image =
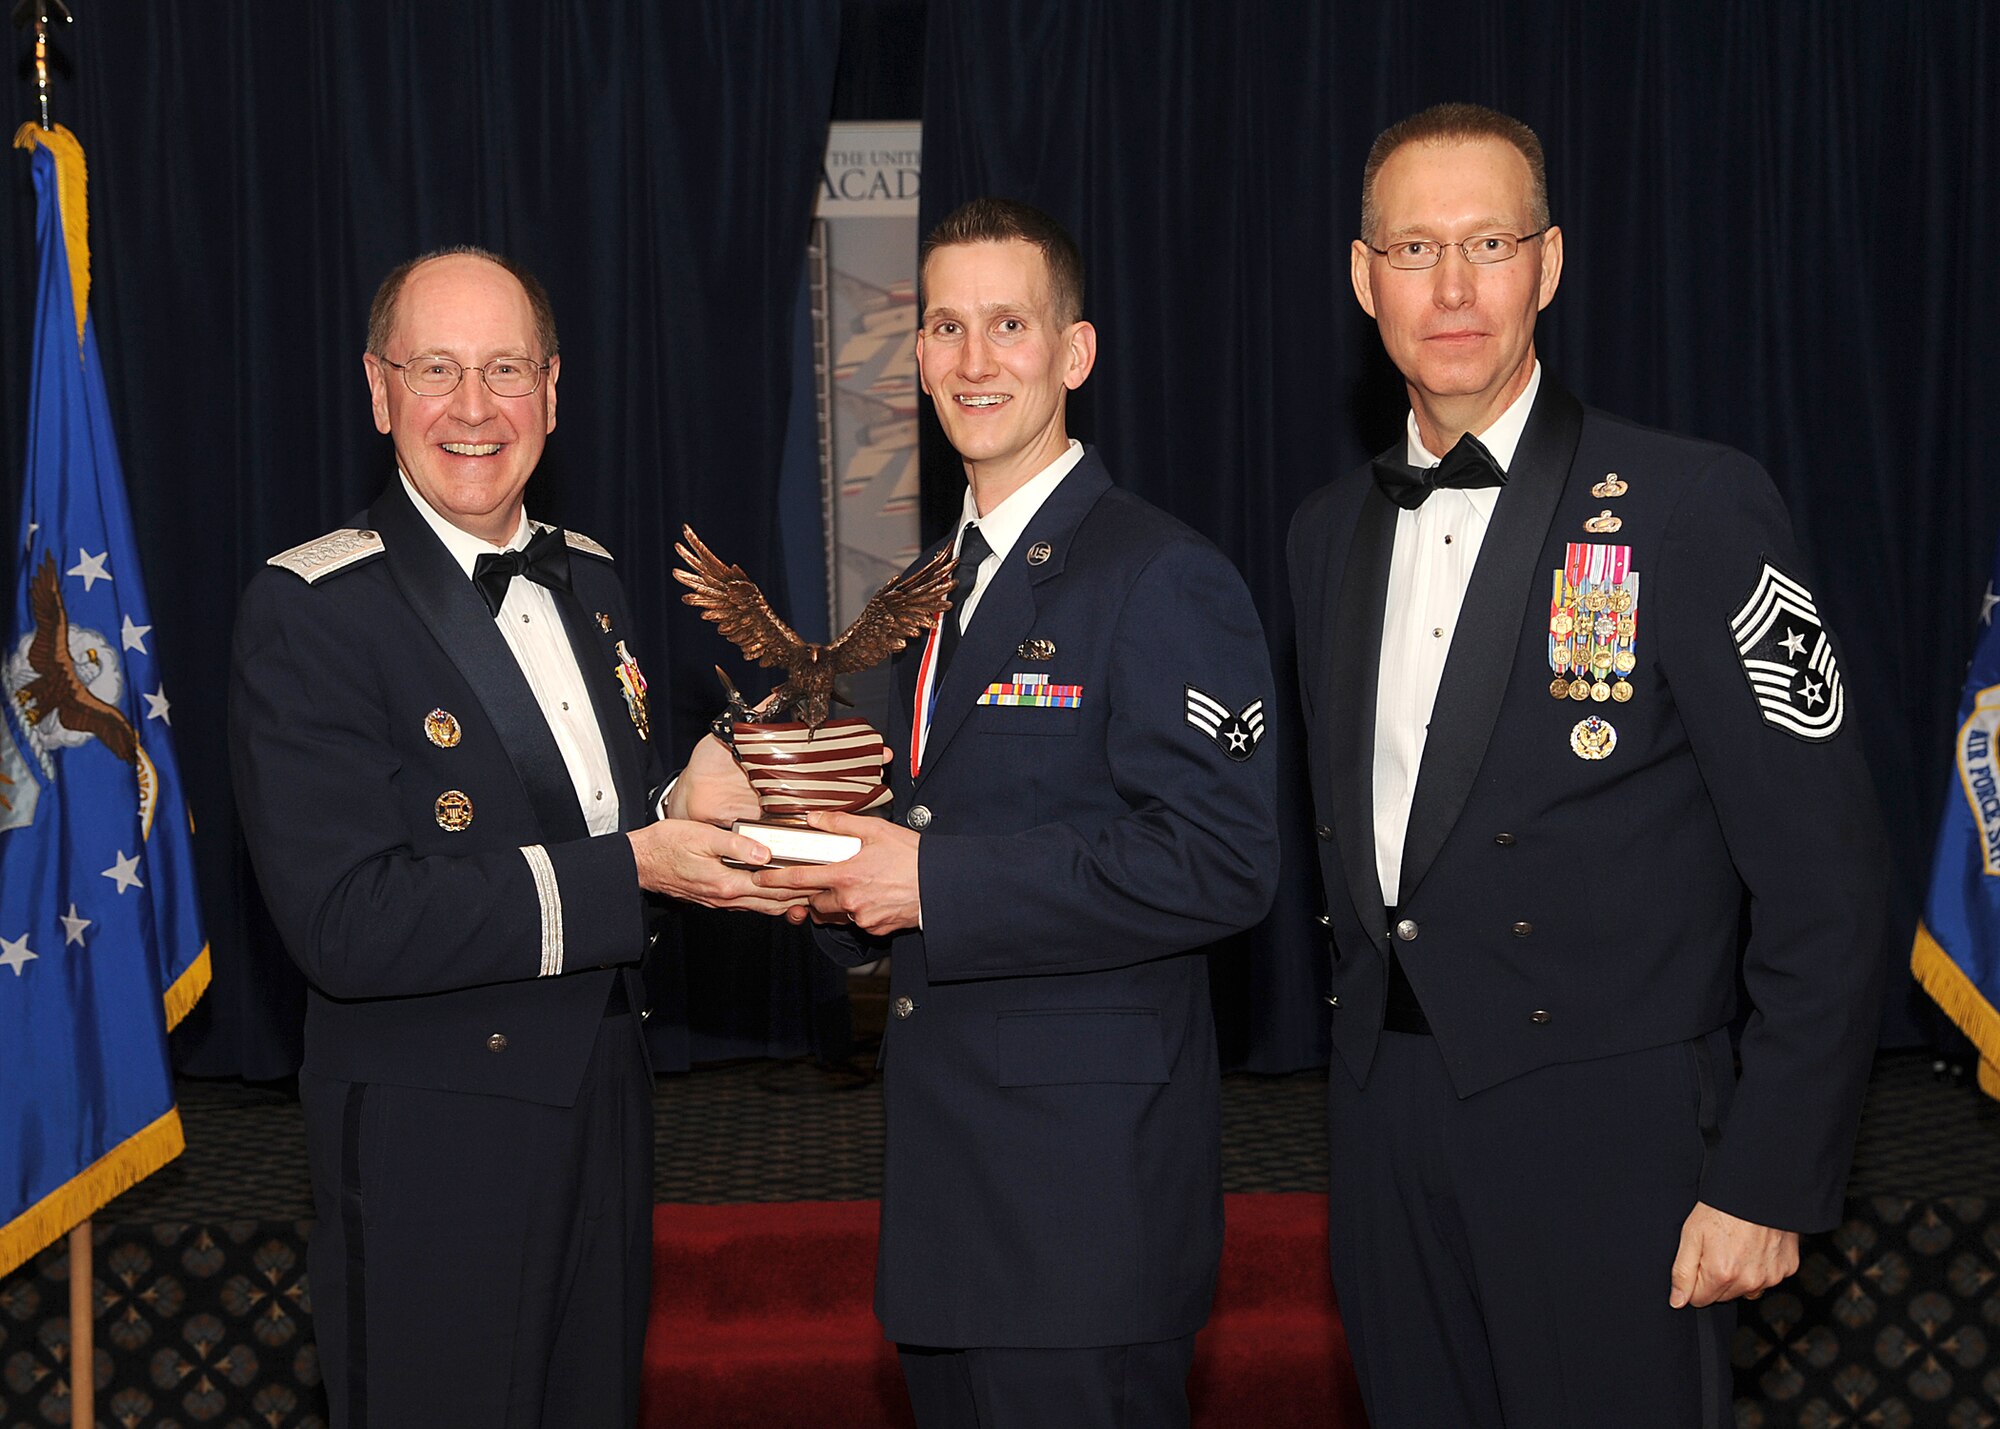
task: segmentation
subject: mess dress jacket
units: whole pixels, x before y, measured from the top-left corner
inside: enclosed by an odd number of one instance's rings
[[[1385,917],[1374,843],[1372,776],[1381,627],[1397,511],[1362,467],[1307,498],[1290,531],[1289,558],[1332,969],[1332,1041],[1349,1074],[1365,1084],[1383,1024],[1388,946],[1392,936],[1458,1094],[1465,1097],[1536,1068],[1691,1040],[1732,1022],[1741,984],[1751,1007],[1740,1041],[1741,1082],[1702,1179],[1702,1200],[1753,1222],[1806,1232],[1836,1225],[1874,1041],[1884,960],[1884,844],[1834,645],[1821,620],[1779,496],[1763,469],[1738,451],[1641,427],[1582,406],[1546,374],[1472,572],[1438,692],[1411,810],[1393,926]],[[1622,703],[1552,697],[1552,601],[1572,543],[1626,545],[1639,579],[1631,699]],[[1598,759],[1604,736],[1577,728],[1591,717],[1610,724],[1616,742]],[[1584,522],[1611,516],[1617,530],[1587,532]],[[1592,494],[1614,476],[1625,494]]]
[[[624,977],[633,1008],[646,1005],[636,965],[648,947],[647,907],[626,837],[589,837],[570,776],[526,680],[475,588],[395,482],[350,529],[277,558],[250,581],[238,611],[231,698],[232,769],[248,847],[275,923],[309,983],[304,1068],[325,1077],[573,1104],[615,978]],[[619,678],[631,622],[609,553],[571,534],[572,594],[556,596],[615,774],[623,827],[645,821],[661,778],[658,754]],[[470,818],[440,804],[449,795],[463,796]]]

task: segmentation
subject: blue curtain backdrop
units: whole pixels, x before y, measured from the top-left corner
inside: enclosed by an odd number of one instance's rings
[[[392,455],[370,421],[360,362],[367,304],[383,272],[426,247],[470,241],[515,254],[551,289],[565,354],[560,422],[529,496],[533,513],[594,535],[615,550],[644,633],[639,654],[682,750],[720,703],[711,667],[730,649],[675,598],[670,538],[686,520],[735,560],[782,585],[772,506],[788,390],[792,301],[831,95],[840,21],[838,0],[294,0],[287,4],[94,0],[55,36],[62,56],[53,107],[89,152],[95,311],[186,769],[216,980],[176,1039],[183,1070],[275,1079],[296,1067],[302,987],[258,903],[227,785],[223,706],[234,598],[265,556],[343,523],[393,476]],[[844,984],[836,968],[760,918],[695,912],[684,919],[681,955],[658,968],[655,1054],[669,1067],[699,1056],[793,1054],[845,1040]],[[0,188],[0,225],[10,257],[0,281],[0,510],[18,510],[33,272],[33,198],[25,156],[9,155]],[[28,90],[11,88],[15,120],[29,118]],[[13,551],[0,556],[0,588],[12,589]]]
[[[1587,401],[1638,420],[1734,444],[1765,462],[1786,494],[1851,669],[1853,706],[1897,848],[1897,916],[1885,959],[1906,959],[1943,786],[1949,727],[2000,510],[2000,352],[1988,332],[1999,313],[2000,13],[1991,6],[1690,0],[1624,6],[1569,0],[1346,5],[1085,0],[1016,6],[937,0],[930,6],[925,90],[924,224],[982,191],[1027,198],[1068,222],[1084,247],[1100,360],[1079,406],[1081,434],[1103,446],[1116,479],[1210,534],[1245,570],[1283,669],[1293,660],[1282,538],[1304,494],[1395,438],[1405,401],[1346,280],[1366,147],[1385,124],[1441,99],[1479,100],[1522,117],[1546,143],[1554,215],[1567,234],[1564,285],[1540,328],[1544,361]],[[1277,909],[1264,929],[1225,948],[1213,963],[1226,1058],[1271,1071],[1324,1059],[1323,950],[1296,746],[1282,747],[1293,844]],[[959,475],[946,453],[926,465],[930,530],[956,510]],[[1925,1007],[1899,991],[1884,1030],[1905,1043],[1929,1034]],[[1620,869],[1597,890],[1615,909],[1620,883],[1651,875]]]
[[[390,264],[427,245],[471,239],[518,252],[550,283],[565,333],[565,400],[534,505],[615,547],[652,641],[643,656],[684,741],[710,710],[717,639],[673,600],[666,540],[681,520],[778,585],[775,501],[800,250],[826,118],[924,118],[926,220],[978,191],[1012,192],[1057,212],[1084,241],[1104,351],[1077,415],[1122,482],[1210,533],[1246,570],[1284,670],[1292,661],[1281,540],[1301,496],[1393,437],[1402,398],[1344,276],[1365,147],[1386,122],[1440,98],[1475,98],[1520,114],[1544,135],[1569,266],[1541,334],[1548,364],[1588,400],[1638,419],[1733,443],[1763,460],[1786,491],[1852,669],[1855,713],[1898,845],[1898,962],[1906,954],[1944,783],[1949,730],[2000,507],[2000,355],[1983,334],[1999,313],[2000,18],[1990,6],[1696,0],[1617,6],[1574,0],[1375,4],[910,0],[370,0],[370,4],[94,0],[63,34],[55,107],[91,154],[95,309],[194,813],[217,981],[180,1047],[184,1068],[280,1076],[295,1058],[298,985],[256,906],[226,784],[221,701],[235,592],[263,556],[339,523],[382,485],[389,457],[367,418],[358,363],[367,296]],[[838,1045],[839,981],[777,929],[727,918],[691,932],[661,991],[692,1029],[667,1060]],[[1224,1043],[1232,1061],[1274,1071],[1324,1059],[1317,886],[1297,850],[1274,918],[1215,961]],[[18,501],[32,287],[32,193],[22,161],[0,186],[8,262],[0,279],[0,510]],[[929,531],[955,509],[960,475],[931,428],[925,455]],[[1899,999],[1891,1029],[1906,1041],[1929,1027]]]

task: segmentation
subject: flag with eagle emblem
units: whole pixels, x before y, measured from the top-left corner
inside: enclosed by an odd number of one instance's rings
[[[182,1150],[168,1058],[167,1032],[205,990],[210,970],[196,899],[190,820],[172,747],[170,698],[162,679],[88,305],[89,274],[83,153],[70,131],[23,126],[14,144],[29,151],[37,203],[38,287],[16,593],[0,645],[0,1133],[0,1276],[9,1272]]]

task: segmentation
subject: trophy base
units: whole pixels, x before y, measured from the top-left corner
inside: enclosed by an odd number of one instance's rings
[[[763,821],[737,820],[731,826],[731,832],[750,838],[768,848],[772,855],[771,862],[763,867],[830,864],[843,861],[859,851],[862,841],[856,837],[817,830],[798,824]],[[730,866],[742,868],[757,867],[724,860]]]

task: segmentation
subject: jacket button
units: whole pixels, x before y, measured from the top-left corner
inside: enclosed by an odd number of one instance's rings
[[[927,806],[919,804],[910,808],[906,815],[906,823],[914,830],[921,831],[929,827],[932,821],[932,814]]]
[[[1330,928],[1333,920],[1330,914],[1325,913],[1316,916],[1316,921],[1322,928]]]
[[[1330,841],[1333,836],[1333,830],[1329,825],[1319,824],[1315,826],[1316,836],[1323,841]]]
[[[1340,1008],[1341,1004],[1340,998],[1336,995],[1327,995],[1324,1000],[1330,1007],[1336,1009]]]
[[[912,1015],[915,1009],[915,1005],[912,999],[906,995],[895,998],[891,1006],[895,1016],[900,1019],[907,1019]]]
[[[497,1032],[490,1035],[486,1040],[486,1045],[489,1050],[496,1053],[505,1051],[509,1042],[504,1034]]]
[[[1525,921],[1517,921],[1512,926],[1512,933],[1518,937],[1528,937],[1533,931],[1532,923]]]
[[[641,1010],[639,1015],[642,1022],[649,1021],[653,1014],[653,1010],[650,1006]]]
[[[1545,1010],[1535,1010],[1530,1015],[1530,1022],[1539,1025],[1549,1024],[1552,1020],[1552,1014]]]
[[[1406,942],[1415,940],[1419,931],[1418,924],[1413,920],[1406,918],[1399,921],[1394,928],[1395,935],[1401,940]]]
[[[1503,847],[1516,845],[1517,840],[1514,834],[1502,831],[1494,836],[1494,843]]]

